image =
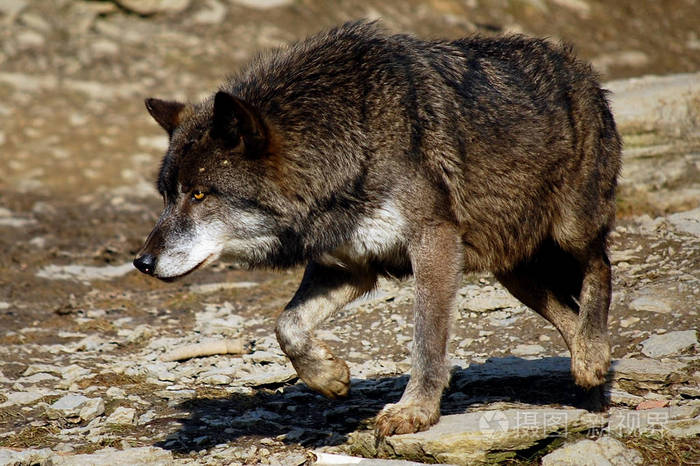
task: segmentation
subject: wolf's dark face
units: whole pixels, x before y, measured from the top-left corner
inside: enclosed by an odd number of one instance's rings
[[[257,200],[260,189],[256,172],[260,157],[267,149],[269,138],[266,127],[256,111],[243,101],[220,91],[213,101],[194,107],[148,98],[146,105],[152,116],[170,135],[169,147],[162,164],[158,180],[158,189],[164,198],[165,208],[134,262],[138,270],[162,279],[174,279],[212,262],[224,254],[243,264],[255,264],[263,261],[264,257],[278,242],[275,231],[275,220],[269,209],[263,209]]]

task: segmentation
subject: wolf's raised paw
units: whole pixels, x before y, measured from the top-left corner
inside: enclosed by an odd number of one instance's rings
[[[375,433],[378,438],[382,438],[391,435],[413,433],[426,430],[438,421],[439,417],[439,407],[435,407],[415,402],[409,402],[405,403],[399,402],[399,403],[386,405],[377,417],[375,424]]]
[[[350,386],[350,374],[346,363],[342,359],[336,358],[331,352],[326,352],[325,359],[305,359],[302,361],[292,361],[293,364],[300,378],[312,389],[320,393],[328,398],[334,399],[344,397],[348,395]]]

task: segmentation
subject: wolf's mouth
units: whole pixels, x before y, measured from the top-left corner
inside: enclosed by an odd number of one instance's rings
[[[169,283],[173,282],[182,278],[194,272],[199,269],[204,267],[214,260],[216,259],[216,254],[212,253],[199,263],[195,266],[189,270],[181,274],[167,277],[155,276],[160,280]]]

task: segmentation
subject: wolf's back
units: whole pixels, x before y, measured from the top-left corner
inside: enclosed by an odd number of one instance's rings
[[[547,236],[565,229],[584,239],[613,222],[615,182],[620,163],[620,142],[604,93],[590,67],[576,60],[569,49],[546,41],[515,36],[502,38],[472,37],[455,41],[424,41],[411,36],[387,34],[377,23],[354,22],[261,57],[223,87],[254,104],[281,135],[285,182],[308,211],[319,208],[318,199],[341,199],[346,206],[348,223],[400,186],[410,186],[410,177],[427,177],[438,192],[444,192],[450,215],[465,231],[465,243],[483,244],[484,266],[493,268],[497,257],[509,257],[511,251],[518,251],[513,261],[527,255]]]

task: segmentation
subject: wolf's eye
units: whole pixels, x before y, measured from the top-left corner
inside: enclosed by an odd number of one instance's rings
[[[192,195],[192,198],[196,201],[201,201],[206,197],[205,193],[204,193],[200,191],[194,191]]]

